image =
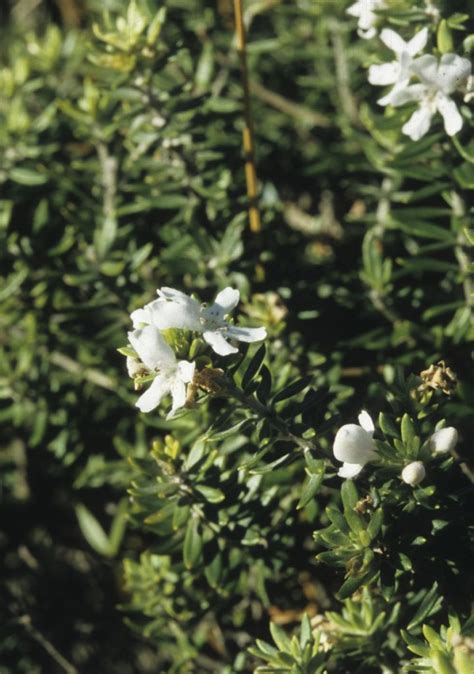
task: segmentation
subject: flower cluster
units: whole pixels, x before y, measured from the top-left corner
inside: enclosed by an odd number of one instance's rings
[[[133,312],[131,316],[134,330],[128,333],[128,338],[137,358],[128,356],[127,361],[128,374],[137,382],[139,388],[144,381],[153,380],[150,386],[139,398],[136,405],[142,412],[149,412],[157,407],[165,395],[172,394],[172,407],[168,419],[186,404],[186,385],[193,381],[196,363],[185,360],[178,360],[173,350],[164,337],[161,331],[173,329],[189,331],[193,336],[202,335],[203,339],[218,355],[226,356],[239,350],[227,340],[249,342],[262,341],[266,336],[265,328],[254,328],[238,327],[230,323],[227,317],[238,304],[240,297],[239,290],[228,287],[218,293],[213,303],[209,306],[200,303],[195,299],[176,289],[165,287],[157,290],[158,299]]]
[[[368,77],[370,84],[378,86],[392,86],[391,90],[377,101],[380,105],[398,107],[411,103],[417,103],[417,108],[402,128],[402,132],[416,142],[429,131],[434,115],[438,113],[442,116],[446,133],[450,136],[456,135],[462,128],[463,120],[458,108],[451,96],[458,90],[465,88],[470,77],[472,68],[470,60],[453,53],[444,53],[440,59],[431,54],[424,54],[415,59],[425,48],[429,37],[429,29],[425,27],[420,30],[407,42],[392,29],[383,29],[380,34],[380,39],[395,55],[395,59],[387,63],[372,65],[369,69]],[[384,0],[362,0],[349,7],[348,13],[358,18],[359,36],[366,38],[374,37],[377,33],[376,26],[378,18],[375,11],[384,7]]]
[[[367,464],[378,460],[377,447],[373,438],[375,428],[372,418],[364,409],[358,417],[359,424],[345,424],[337,432],[333,446],[334,457],[343,464],[337,473],[341,478],[355,478]],[[435,431],[428,439],[425,446],[433,456],[444,454],[452,451],[456,445],[458,438],[457,430],[451,426]],[[414,461],[405,465],[401,473],[401,479],[406,483],[412,486],[419,484],[426,476],[426,470],[424,464],[420,461]]]

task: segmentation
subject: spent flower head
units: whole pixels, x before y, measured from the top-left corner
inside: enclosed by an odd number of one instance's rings
[[[240,295],[238,290],[228,287],[218,293],[213,303],[209,305],[204,304],[180,291],[172,288],[164,287],[157,290],[158,299],[130,314],[135,328],[143,324],[152,325],[159,330],[172,328],[179,329],[185,329],[201,333],[204,339],[218,355],[225,356],[239,351],[229,343],[229,339],[246,342],[254,342],[263,340],[266,336],[265,327],[255,328],[239,327],[231,324],[226,318],[239,303]]]

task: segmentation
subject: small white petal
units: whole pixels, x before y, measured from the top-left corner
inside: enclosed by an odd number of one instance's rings
[[[169,379],[164,375],[158,374],[153,381],[150,386],[139,398],[136,403],[141,412],[146,413],[151,411],[157,407],[161,401],[163,397],[169,393],[170,389]]]
[[[238,352],[238,349],[232,346],[227,342],[225,338],[221,332],[216,330],[217,331],[207,331],[203,333],[203,337],[205,341],[209,344],[218,355],[226,356]]]
[[[432,87],[439,88],[440,80],[438,70],[438,60],[434,55],[426,54],[414,60],[412,66],[412,72],[420,78],[424,84],[430,85]]]
[[[345,462],[338,472],[338,476],[344,478],[352,478],[356,476],[360,473],[364,466],[360,464],[354,464]]]
[[[444,94],[438,93],[437,98],[437,108],[443,118],[445,130],[449,136],[453,136],[461,130],[463,123],[463,119],[454,101]]]
[[[403,38],[391,29],[383,29],[380,34],[380,38],[388,48],[395,52],[396,54],[400,54],[408,49],[408,45]]]
[[[472,69],[472,65],[470,60],[451,53],[449,54],[444,54],[441,58],[438,71],[438,81],[437,79],[438,88],[446,94],[452,93],[464,83],[468,79]]]
[[[413,56],[423,50],[427,43],[429,32],[427,26],[418,31],[415,35],[407,44],[407,50],[410,55]]]
[[[179,329],[200,330],[199,313],[200,307],[199,303],[189,297],[186,303],[170,301],[159,299],[153,302],[150,306],[150,312],[153,325],[159,329],[168,329],[172,328]]]
[[[239,327],[231,325],[229,326],[226,334],[228,338],[236,339],[236,340],[250,343],[264,340],[267,335],[265,327],[255,328]]]
[[[408,121],[402,128],[402,132],[414,141],[420,140],[428,131],[430,127],[433,114],[433,112],[430,106],[422,104],[413,114]]]
[[[186,304],[191,298],[183,292],[173,288],[169,287],[163,287],[156,290],[159,298],[179,303]]]
[[[156,328],[152,326],[144,326],[146,327],[128,333],[128,339],[143,363],[145,364],[148,369],[153,370],[159,367],[167,369],[174,366],[176,362],[175,354]]]
[[[336,459],[345,463],[359,464],[363,465],[375,457],[376,452],[376,448],[371,435],[360,426],[355,424],[346,424],[339,429],[334,440],[333,453]]]
[[[401,473],[401,477],[404,482],[412,486],[416,486],[418,484],[424,479],[426,475],[426,471],[423,463],[419,461],[415,461],[405,466]]]
[[[452,451],[458,442],[458,431],[453,427],[448,427],[435,431],[428,440],[430,450],[436,454],[446,453]]]
[[[359,17],[361,13],[362,9],[362,2],[363,1],[359,0],[356,2],[348,8],[346,9],[346,13],[350,15],[355,17]]]
[[[393,62],[377,65],[370,66],[368,74],[368,80],[370,84],[378,86],[384,86],[396,83],[398,81],[400,73],[400,64],[396,61]]]
[[[396,107],[403,105],[409,102],[417,102],[422,101],[427,94],[427,87],[423,84],[415,84],[403,87],[401,86],[395,88],[392,92],[390,103]]]
[[[126,365],[128,374],[130,378],[134,378],[135,376],[143,371],[143,365],[135,358],[127,356],[126,361]]]
[[[194,376],[195,368],[195,363],[183,360],[178,362],[177,371],[178,369],[178,374],[180,378],[183,382],[188,383],[192,381]]]
[[[366,410],[362,410],[358,417],[358,421],[361,427],[368,433],[373,434],[375,430],[374,422],[369,414]]]
[[[231,287],[228,287],[218,293],[213,304],[218,306],[221,312],[222,316],[231,313],[234,308],[238,305],[240,298],[240,293],[238,290]]]
[[[144,307],[136,310],[131,313],[130,317],[134,328],[138,328],[143,325],[147,325],[151,323],[150,313],[148,308],[149,304]]]
[[[184,407],[186,400],[186,388],[185,384],[182,380],[176,377],[171,381],[170,389],[172,398],[172,407],[167,417],[168,419],[172,417],[178,409]]]

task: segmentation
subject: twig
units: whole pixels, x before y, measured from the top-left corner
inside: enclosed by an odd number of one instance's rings
[[[264,102],[276,109],[296,119],[308,127],[322,127],[327,128],[331,126],[331,122],[329,118],[313,111],[284,97],[279,94],[268,89],[258,82],[254,80],[250,80],[249,85],[252,92]]]
[[[55,647],[51,642],[34,627],[31,621],[31,617],[28,615],[24,615],[17,619],[20,624],[24,626],[29,635],[43,647],[57,664],[60,665],[67,674],[79,674],[75,666],[66,659]]]
[[[316,449],[315,443],[295,435],[289,430],[287,425],[275,412],[264,405],[254,398],[246,395],[238,388],[232,384],[229,380],[225,379],[225,389],[232,396],[241,402],[247,407],[258,414],[259,416],[265,418],[277,430],[281,433],[280,440],[292,442],[296,444],[299,448],[305,450]]]
[[[347,59],[346,57],[347,51],[341,37],[339,25],[333,24],[330,31],[333,50],[337,85],[339,96],[343,110],[352,124],[357,125],[359,122],[357,106],[354,99],[350,86],[350,78]]]
[[[237,44],[237,49],[240,60],[243,91],[244,115],[243,143],[245,162],[245,174],[246,178],[247,194],[249,202],[249,218],[251,231],[255,233],[261,231],[261,223],[260,216],[257,204],[257,181],[255,163],[255,156],[253,130],[251,111],[249,79],[248,74],[247,62],[245,29],[243,15],[243,0],[234,0],[234,7],[235,25]]]
[[[471,270],[471,266],[472,262],[469,256],[465,253],[464,247],[466,243],[466,239],[463,228],[459,228],[454,249],[455,254],[461,275],[465,300],[467,306],[471,311],[471,320],[474,309],[474,283]],[[457,193],[453,193],[453,215],[457,218],[466,218],[465,206],[463,201]]]

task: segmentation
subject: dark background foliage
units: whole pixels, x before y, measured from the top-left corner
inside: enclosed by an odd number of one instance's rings
[[[324,442],[328,445],[340,419],[349,419],[364,406],[384,407],[384,384],[393,382],[396,365],[416,373],[442,358],[458,373],[460,384],[447,409],[451,424],[459,428],[466,456],[474,404],[472,372],[473,300],[467,231],[472,213],[472,143],[466,128],[459,141],[468,159],[437,130],[415,145],[399,135],[400,114],[383,117],[364,69],[373,56],[344,13],[346,3],[292,1],[248,3],[249,57],[263,228],[257,235],[248,232],[241,142],[241,85],[230,1],[169,0],[161,34],[132,58],[110,62],[102,10],[109,9],[113,18],[127,14],[125,1],[12,1],[2,4],[2,69],[0,198],[0,385],[2,524],[0,539],[3,586],[0,656],[2,674],[63,671],[60,653],[81,672],[158,672],[167,646],[145,638],[125,625],[117,606],[130,602],[119,560],[135,560],[155,542],[154,532],[138,525],[123,532],[122,500],[139,460],[146,461],[150,441],[173,428],[157,416],[139,416],[133,405],[135,397],[117,348],[125,344],[130,311],[152,299],[157,286],[172,285],[211,299],[216,289],[232,283],[242,290],[244,314],[270,327],[269,356],[283,384],[296,376],[310,374],[316,388],[332,390],[319,404]],[[306,559],[290,552],[286,577],[266,587],[273,607],[305,603],[306,581],[315,574],[314,551],[309,547]],[[266,636],[268,617],[256,590],[255,609],[243,612],[243,632]],[[311,526],[289,520],[288,542],[306,537]],[[336,589],[331,573],[318,567],[318,593]],[[96,538],[90,512],[111,535],[108,545]],[[181,440],[193,434],[192,425],[182,422]],[[150,18],[161,4],[148,2]]]

